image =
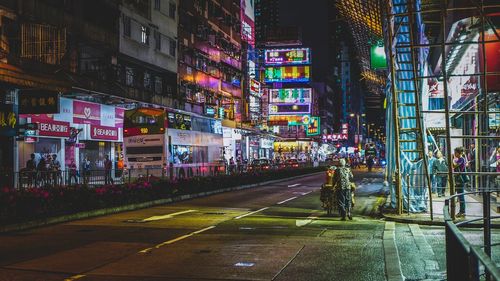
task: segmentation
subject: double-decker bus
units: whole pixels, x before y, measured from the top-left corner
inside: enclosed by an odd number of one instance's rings
[[[125,165],[129,168],[136,169],[162,168],[167,161],[167,148],[165,138],[165,121],[166,115],[165,110],[154,108],[138,108],[125,111],[124,124]]]
[[[149,169],[149,174],[165,173],[166,169],[176,177],[187,177],[197,175],[207,175],[225,171],[224,165],[221,161],[223,153],[223,139],[221,126],[216,126],[217,120],[210,119],[178,112],[168,112],[163,109],[149,108],[138,108],[125,111],[124,128],[124,139],[125,163],[126,167],[135,170],[139,174],[143,173],[145,169]]]

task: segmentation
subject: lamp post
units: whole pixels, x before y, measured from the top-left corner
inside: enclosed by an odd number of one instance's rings
[[[356,122],[357,128],[357,134],[358,150],[361,150],[360,130],[360,116],[363,116],[364,118],[365,114],[364,113],[360,115],[359,113],[351,113],[349,116],[353,118],[354,117],[356,117],[357,123]]]

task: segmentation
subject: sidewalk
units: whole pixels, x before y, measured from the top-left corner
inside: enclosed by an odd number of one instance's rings
[[[382,211],[382,216],[388,220],[405,223],[412,223],[434,225],[443,225],[444,223],[443,210],[446,197],[438,197],[433,194],[433,213],[433,221],[431,218],[430,207],[426,213],[409,213],[405,212],[398,216],[392,208],[384,208]],[[481,197],[467,195],[465,196],[466,206],[466,217],[457,219],[457,222],[474,219],[481,218],[483,217],[483,205]],[[498,216],[499,214],[496,209],[496,205],[492,200],[491,207],[491,216]],[[388,206],[390,200],[389,196],[385,205]],[[457,201],[456,206],[456,210],[458,213],[459,205]]]

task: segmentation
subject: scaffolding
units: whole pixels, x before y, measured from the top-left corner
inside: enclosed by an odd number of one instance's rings
[[[497,173],[500,159],[499,131],[500,125],[500,57],[497,52],[500,47],[500,3],[492,0],[390,0],[383,3],[386,51],[389,55],[389,82],[386,89],[387,103],[387,135],[388,173],[391,177],[391,202],[399,214],[405,210],[412,212],[430,211],[432,219],[432,193],[435,189],[436,179],[445,179],[450,195],[456,194],[457,188],[475,191],[482,190],[499,190],[500,173]],[[429,154],[444,154],[448,172],[436,172],[431,165],[435,160]],[[451,201],[451,216],[455,216],[455,202]],[[463,154],[460,146],[465,148]]]

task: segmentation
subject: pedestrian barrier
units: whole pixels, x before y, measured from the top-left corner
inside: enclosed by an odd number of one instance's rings
[[[156,179],[169,180],[188,179],[186,178],[237,174],[241,174],[249,172],[246,164],[242,165],[228,165],[211,163],[209,164],[190,164],[179,166],[172,165],[161,168],[130,168],[107,170],[102,169],[90,170],[57,170],[51,171],[27,170],[25,169],[19,172],[0,172],[0,180],[5,183],[14,182],[17,189],[39,187],[55,187],[81,185],[96,186],[117,184],[132,183],[140,181],[144,182],[148,182]],[[314,167],[313,163],[301,163],[298,168]],[[257,169],[250,172],[257,174],[264,171]],[[322,163],[318,166],[327,166],[327,163]],[[274,165],[272,169],[279,169]]]
[[[467,192],[451,196],[445,200],[445,204],[443,210],[445,224],[447,280],[454,280],[475,281],[484,280],[489,281],[491,280],[500,281],[500,271],[491,258],[491,247],[500,245],[499,244],[491,245],[491,219],[495,219],[500,218],[500,216],[491,216],[490,196],[494,192],[498,192],[498,190],[482,190],[484,191]],[[481,195],[483,199],[483,217],[454,223],[450,212],[451,202],[460,196],[469,195]],[[473,245],[467,240],[459,229],[459,227],[475,222],[483,220],[484,237],[483,238],[484,246]]]

